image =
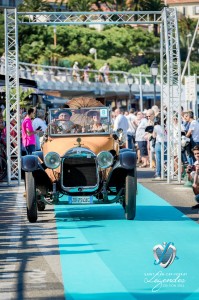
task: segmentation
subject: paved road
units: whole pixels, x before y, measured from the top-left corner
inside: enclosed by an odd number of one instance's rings
[[[125,221],[121,205],[95,206],[84,208],[76,208],[60,206],[55,208],[48,206],[46,212],[40,212],[37,224],[31,224],[27,222],[25,200],[23,196],[24,186],[16,186],[8,187],[4,185],[0,185],[0,209],[1,213],[0,226],[0,300],[50,299],[98,300],[166,299],[163,295],[167,290],[170,299],[184,299],[197,289],[197,280],[191,286],[192,278],[188,285],[191,289],[182,289],[183,294],[178,298],[176,293],[180,290],[173,290],[165,289],[163,294],[156,296],[152,292],[153,285],[147,289],[147,284],[143,285],[145,272],[153,269],[152,247],[157,243],[169,238],[177,242],[182,258],[182,249],[186,248],[183,243],[183,235],[193,230],[194,234],[198,233],[198,211],[193,211],[189,208],[195,203],[191,189],[178,184],[168,185],[164,182],[157,182],[151,179],[154,173],[149,170],[139,169],[138,174],[139,179],[138,210],[136,221]],[[191,254],[197,258],[193,262],[196,272],[199,265],[197,257],[199,246],[195,243]],[[182,259],[179,271],[186,273],[188,269],[193,279],[194,273],[191,266],[184,268]],[[185,222],[184,213],[193,220]],[[172,209],[163,199],[179,210]],[[145,267],[146,261],[142,259],[147,257],[147,264],[151,266]],[[199,295],[197,293],[195,299],[199,299]],[[164,234],[163,238],[158,230]],[[190,254],[190,249],[185,250]],[[144,266],[141,261],[145,261]]]
[[[0,257],[1,267],[0,272],[1,276],[0,283],[0,300],[15,299],[21,300],[26,299],[65,299],[64,295],[62,279],[59,256],[59,249],[57,241],[56,223],[54,217],[54,212],[53,208],[49,208],[45,213],[40,213],[39,220],[36,224],[31,224],[26,221],[26,211],[25,200],[23,196],[24,186],[18,187],[15,186],[11,187],[0,186],[0,209],[1,213],[0,224]]]

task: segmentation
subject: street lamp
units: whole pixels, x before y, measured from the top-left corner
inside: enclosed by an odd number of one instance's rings
[[[94,48],[90,48],[90,51],[89,49],[90,54],[92,54],[93,55],[94,53],[94,59],[97,60],[97,50]]]
[[[156,80],[158,73],[158,66],[156,61],[154,60],[151,65],[150,70],[153,80],[154,88],[154,106],[156,103]]]
[[[188,52],[189,54],[190,44],[190,39],[192,36],[190,32],[186,37],[187,37],[187,42]],[[190,59],[189,57],[188,64],[188,75],[189,77],[191,72],[190,71]]]
[[[130,73],[127,78],[127,82],[129,87],[129,96],[127,108],[129,111],[131,107],[131,87],[133,83],[133,77]]]

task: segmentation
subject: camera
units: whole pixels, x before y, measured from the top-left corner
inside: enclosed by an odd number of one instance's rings
[[[151,141],[155,140],[154,139],[153,136],[150,136],[148,140]]]
[[[187,168],[187,172],[188,174],[192,172],[193,171],[195,171],[195,166],[188,166]]]

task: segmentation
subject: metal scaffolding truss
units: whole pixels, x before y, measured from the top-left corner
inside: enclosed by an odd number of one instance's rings
[[[165,9],[163,16],[161,40],[161,86],[162,90],[161,97],[161,103],[162,125],[165,129],[165,135],[167,142],[162,147],[162,157],[161,159],[163,168],[162,169],[162,177],[168,176],[167,177],[168,184],[172,179],[178,179],[179,183],[181,180],[181,79],[180,56],[179,42],[177,18],[177,12],[173,9]]]
[[[16,9],[5,9],[5,50],[6,72],[6,114],[8,169],[8,185],[12,178],[17,178],[20,185],[21,180],[20,147],[20,118],[19,95],[19,81],[18,42],[18,25],[83,25],[100,24],[104,25],[109,24],[115,25],[130,24],[160,24],[161,28],[161,82],[162,100],[161,107],[162,115],[164,106],[167,106],[166,120],[167,142],[168,147],[167,156],[167,164],[164,162],[168,182],[174,179],[176,174],[178,174],[178,181],[180,181],[180,174],[181,162],[179,158],[177,161],[176,150],[176,144],[174,141],[174,131],[173,118],[177,115],[177,125],[179,131],[181,122],[180,117],[180,106],[181,100],[180,93],[181,89],[180,82],[180,64],[179,43],[177,21],[177,14],[175,8],[164,8],[164,11],[152,12],[148,11],[136,12],[70,12],[17,12]],[[178,143],[178,150],[179,152],[181,142],[179,133],[177,137]],[[12,121],[18,124],[13,127],[11,125]],[[162,178],[165,174],[162,170]],[[165,160],[163,154],[161,159]]]
[[[44,25],[48,24],[49,25],[73,25],[96,24],[102,24],[106,25],[115,24],[119,25],[124,24],[157,24],[162,22],[162,14],[160,11],[156,12],[145,11],[139,12],[135,12],[130,11],[126,12],[58,12],[45,12],[31,13],[33,12],[25,13],[18,13],[18,24],[26,24],[30,25],[31,24]]]
[[[6,95],[6,134],[7,156],[7,173],[8,183],[9,185],[12,179],[18,179],[19,184],[21,180],[21,160],[20,156],[21,152],[20,131],[20,117],[19,94],[19,77],[18,72],[19,68],[18,63],[18,36],[17,17],[17,13],[15,9],[6,9],[4,13],[5,19],[5,73]]]

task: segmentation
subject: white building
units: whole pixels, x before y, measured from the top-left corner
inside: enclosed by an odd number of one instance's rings
[[[199,0],[194,0],[196,1],[190,0],[164,0],[165,5],[167,5],[170,7],[176,7],[179,13],[180,14],[186,17],[193,18],[198,18],[199,16]]]

